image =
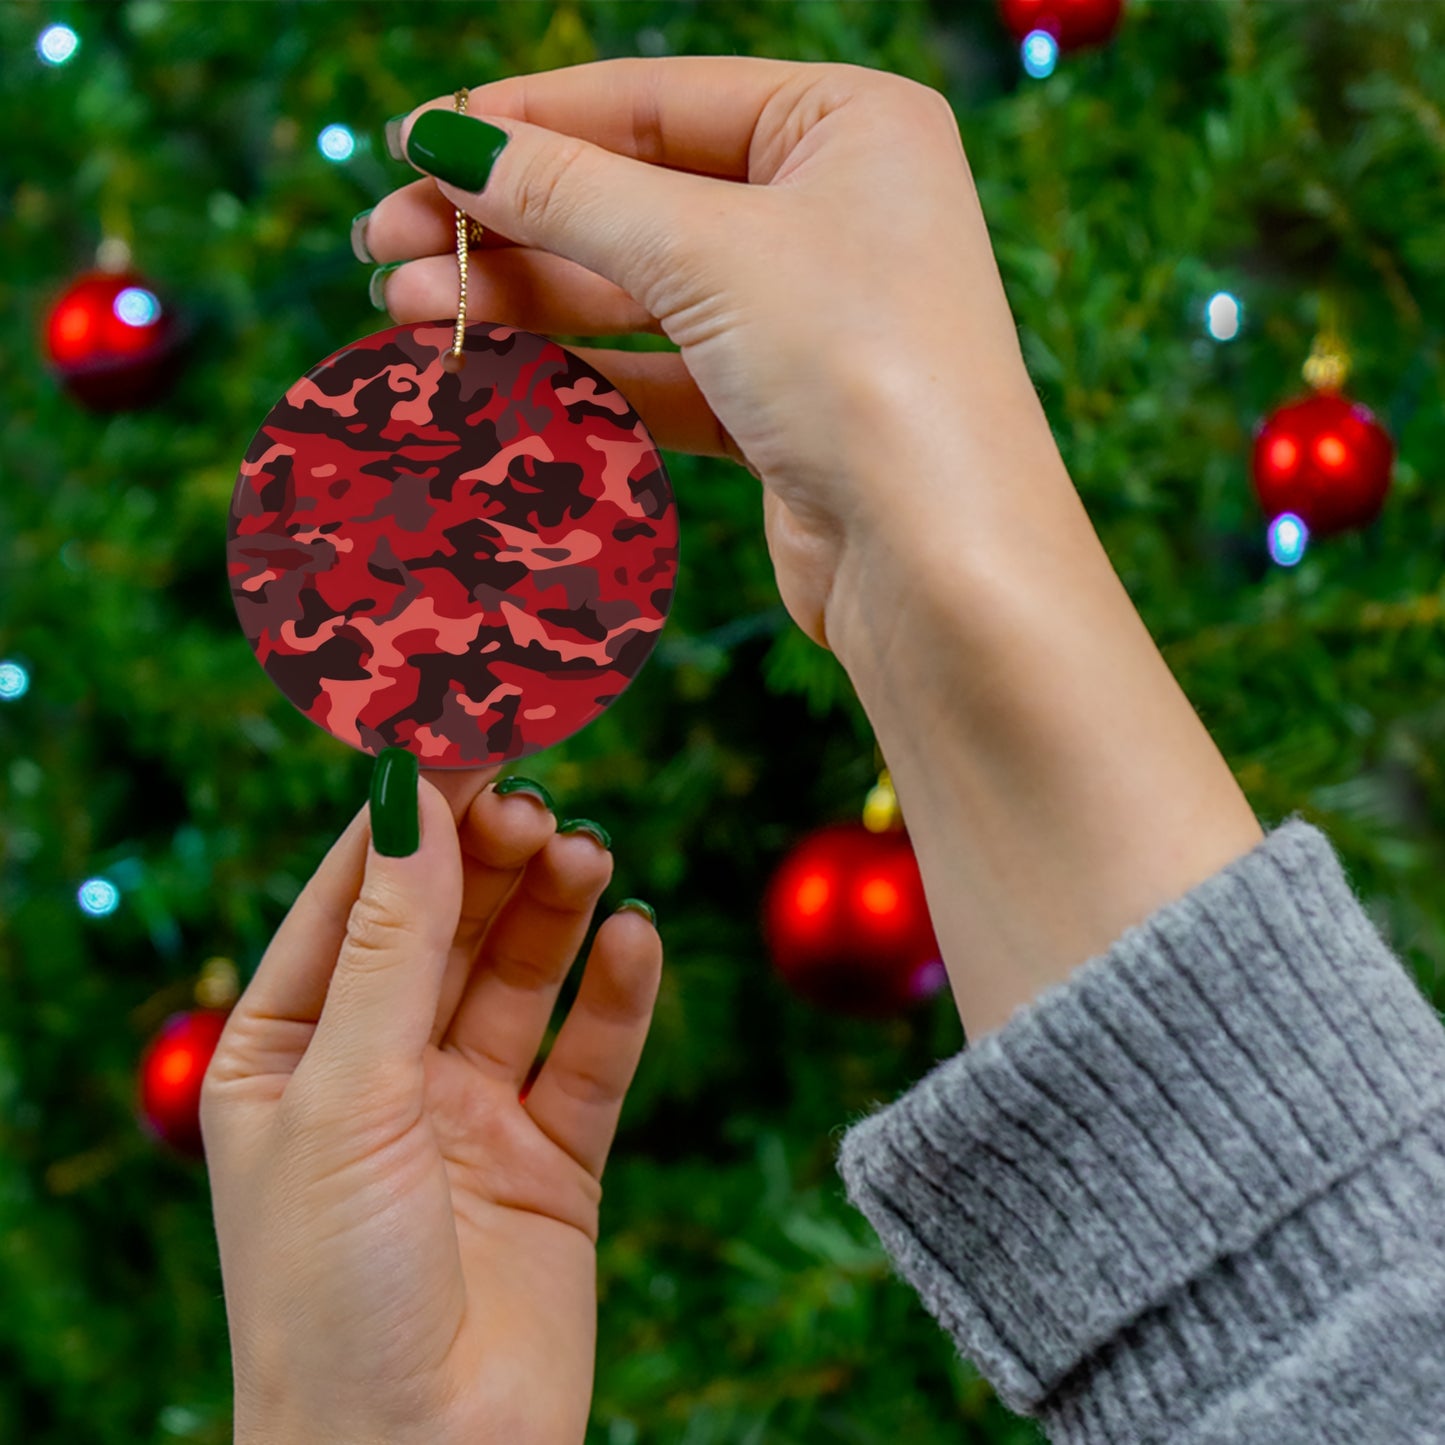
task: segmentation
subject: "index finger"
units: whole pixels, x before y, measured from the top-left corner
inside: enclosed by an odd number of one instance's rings
[[[811,84],[819,66],[770,58],[733,56],[616,57],[614,58],[500,79],[471,89],[468,108],[471,113],[514,118],[587,141],[609,151],[670,168],[723,179],[766,181],[769,177],[756,174],[752,146],[769,103],[790,86]],[[419,106],[413,114],[429,108],[454,108],[448,96]]]

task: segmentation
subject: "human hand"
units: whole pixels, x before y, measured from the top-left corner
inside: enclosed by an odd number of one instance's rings
[[[358,253],[402,266],[384,275],[385,306],[399,323],[456,314],[455,205],[482,222],[489,234],[469,270],[469,315],[544,333],[593,336],[662,332],[681,348],[678,353],[572,348],[619,387],[663,448],[733,456],[763,481],[766,534],[782,599],[801,628],[825,647],[851,626],[850,609],[867,606],[863,586],[833,584],[847,563],[869,570],[857,553],[883,545],[903,554],[930,541],[940,515],[1020,507],[1014,475],[1063,469],[1021,353],[952,110],[939,92],[894,74],[854,66],[709,56],[611,60],[495,81],[471,90],[467,116],[455,116],[451,96],[431,101],[388,129],[390,144],[432,175],[383,197],[360,227]],[[899,443],[916,433],[944,433],[944,464],[904,462]],[[474,188],[498,137],[478,117],[494,121],[509,135],[480,193]],[[445,182],[463,151],[471,189]]]
[[[201,1117],[232,1344],[238,1445],[387,1445],[504,1442],[508,1445],[580,1445],[590,1408],[596,1330],[595,1253],[602,1174],[626,1089],[636,1071],[660,978],[661,942],[648,918],[626,909],[599,928],[573,1006],[529,1092],[524,1088],[562,983],[612,871],[612,854],[584,832],[559,833],[546,805],[484,786],[490,775],[472,772],[419,782],[420,847],[404,858],[376,853],[365,808],[352,820],[293,906],[227,1023],[203,1083]]]

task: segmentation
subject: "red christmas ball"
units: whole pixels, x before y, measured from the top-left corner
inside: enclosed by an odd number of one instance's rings
[[[1052,35],[1063,52],[1107,41],[1116,29],[1122,13],[1124,0],[999,0],[1000,16],[1014,38],[1021,42],[1034,31],[1042,30]]]
[[[859,822],[826,826],[803,839],[783,861],[770,883],[763,904],[763,930],[776,970],[797,994],[830,1010],[863,1018],[899,1013],[935,994],[946,981],[914,853],[905,831],[871,832]]]
[[[179,330],[174,316],[145,279],[132,272],[94,271],[81,276],[61,294],[46,318],[44,344],[48,360],[72,395],[95,410],[114,410],[142,405],[156,398],[173,378],[179,348]]]
[[[202,1009],[176,1014],[167,1019],[142,1056],[139,1068],[139,1115],[142,1123],[150,1132],[180,1152],[200,1158],[204,1155],[199,1116],[201,1086],[229,1014],[229,1010]]]
[[[1388,491],[1394,451],[1390,436],[1367,408],[1333,392],[1319,392],[1279,407],[1259,426],[1253,446],[1252,475],[1255,493],[1270,520],[1287,511],[1300,517],[1313,535],[1325,535],[1366,526],[1378,516]]]

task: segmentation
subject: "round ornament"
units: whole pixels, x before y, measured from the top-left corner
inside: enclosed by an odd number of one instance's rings
[[[1106,42],[1116,29],[1123,10],[1123,0],[999,0],[999,11],[1003,22],[1015,39],[1021,42],[1035,31],[1044,31],[1052,36],[1063,52]]]
[[[596,369],[545,336],[484,321],[464,326],[459,356],[451,320],[397,326],[345,345],[298,380],[266,417],[246,452],[233,495],[228,530],[228,571],[238,619],[262,667],[301,713],[342,741],[372,756],[391,746],[409,749],[429,768],[477,768],[526,757],[577,732],[619,697],[650,656],[670,609],[678,561],[678,524],[673,494],[659,451],[630,403]]]
[[[140,406],[155,399],[174,377],[181,339],[175,316],[143,277],[132,271],[94,270],[79,276],[57,299],[46,318],[44,340],[48,362],[72,396],[94,410],[115,410]]]
[[[145,1051],[139,1066],[138,1115],[146,1130],[181,1153],[201,1158],[204,1153],[200,1124],[200,1097],[202,1085],[230,1011],[205,1008],[176,1014],[167,1019]]]
[[[1389,435],[1369,409],[1333,391],[1320,391],[1276,408],[1257,430],[1252,453],[1252,476],[1256,494],[1266,515],[1272,519],[1288,511],[1302,519],[1312,535],[1324,536],[1368,525],[1378,516],[1389,489],[1394,449]]]
[[[803,838],[783,861],[770,882],[763,904],[763,930],[775,968],[794,993],[832,1011],[861,1018],[899,1014],[937,993],[946,980],[915,856],[903,829],[875,832],[859,822],[831,824]]]

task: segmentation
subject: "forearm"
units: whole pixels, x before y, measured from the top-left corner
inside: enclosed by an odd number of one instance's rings
[[[866,464],[889,468],[891,487],[878,480],[873,492],[900,498],[915,477],[914,504],[896,501],[845,552],[828,612],[828,642],[844,665],[876,730],[918,858],[937,936],[967,1035],[975,1040],[1136,924],[1254,846],[1262,832],[1230,769],[1177,684],[1104,553],[1031,397],[1007,400],[989,439],[951,435],[935,421],[960,409],[932,409],[933,427],[908,427],[908,438]]]

